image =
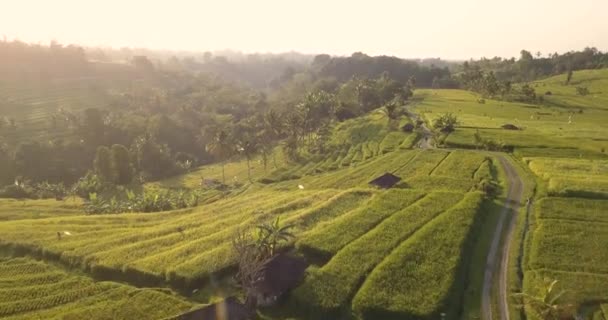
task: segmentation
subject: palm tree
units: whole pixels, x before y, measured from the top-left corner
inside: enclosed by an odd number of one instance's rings
[[[248,137],[241,140],[238,145],[238,150],[245,156],[247,161],[248,175],[248,180],[252,183],[251,174],[251,168],[250,163],[251,159],[254,155],[258,153],[260,146],[258,142],[254,137]]]
[[[272,151],[271,143],[279,139],[284,131],[285,123],[281,117],[281,115],[273,109],[270,109],[264,116],[264,137],[263,152],[263,156],[266,157],[268,150]],[[275,168],[277,168],[276,157],[275,153],[273,151],[272,155]],[[265,169],[266,167],[266,159],[265,162]]]
[[[515,294],[514,297],[522,298],[523,304],[521,307],[528,307],[538,318],[545,320],[549,320],[572,319],[572,305],[558,303],[558,301],[566,291],[555,292],[555,285],[559,282],[556,280],[545,279],[542,287],[540,291],[537,295],[533,295],[522,293]]]
[[[295,236],[288,230],[293,229],[294,225],[290,224],[286,225],[281,224],[279,216],[272,223],[268,223],[257,226],[258,230],[258,244],[261,249],[265,252],[268,257],[271,257],[275,255],[277,246],[280,242],[286,242]]]
[[[208,152],[220,160],[222,171],[222,182],[225,186],[225,172],[224,168],[225,162],[232,154],[234,150],[232,143],[228,134],[223,130],[218,130],[215,134],[213,138],[206,146],[206,151]]]

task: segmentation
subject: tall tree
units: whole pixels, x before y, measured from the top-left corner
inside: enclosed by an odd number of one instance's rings
[[[264,116],[264,127],[262,135],[261,134],[263,143],[262,148],[263,156],[266,157],[268,153],[272,153],[274,167],[277,168],[276,157],[275,152],[272,152],[275,143],[282,135],[284,131],[285,123],[280,114],[274,109],[270,109]],[[264,165],[266,170],[266,160]]]
[[[133,176],[133,171],[130,159],[129,152],[125,146],[116,144],[111,147],[111,167],[113,174],[114,182],[119,185],[125,185],[131,183]]]
[[[260,148],[259,143],[255,137],[251,136],[247,136],[238,140],[238,151],[244,155],[246,159],[247,163],[248,175],[248,180],[252,183],[251,174],[251,166],[250,162],[254,155],[258,153]]]
[[[14,164],[13,160],[10,155],[5,149],[0,146],[0,186],[9,184],[13,182],[15,178],[15,171]]]
[[[573,74],[573,72],[571,68],[569,68],[567,74],[567,76],[565,84],[568,85],[571,81]]]
[[[114,176],[112,166],[112,161],[111,152],[109,148],[105,146],[101,146],[97,148],[96,155],[94,161],[94,167],[95,173],[105,181],[108,182],[114,182]]]
[[[228,133],[226,131],[219,129],[215,134],[211,140],[206,146],[206,151],[210,153],[220,161],[222,170],[222,183],[225,184],[225,162],[233,153],[235,148]]]

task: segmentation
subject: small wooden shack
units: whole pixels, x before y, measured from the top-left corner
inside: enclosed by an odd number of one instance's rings
[[[401,178],[397,176],[390,173],[386,173],[382,175],[369,182],[369,184],[374,185],[380,188],[387,189],[392,187],[400,181],[402,180]]]
[[[506,130],[519,130],[519,127],[516,126],[512,124],[505,124],[500,127]]]
[[[407,123],[401,128],[403,132],[409,132],[409,133],[413,132],[414,128],[415,128],[414,124],[410,123]]]

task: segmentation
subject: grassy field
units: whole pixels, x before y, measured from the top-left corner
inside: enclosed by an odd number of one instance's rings
[[[543,80],[532,84],[538,94],[544,97],[543,105],[535,105],[486,99],[484,104],[477,103],[478,96],[470,92],[459,90],[418,90],[417,95],[423,100],[412,107],[417,112],[423,114],[425,120],[430,123],[442,113],[451,112],[458,117],[461,127],[449,136],[447,140],[448,144],[453,146],[471,148],[475,147],[473,136],[478,130],[482,137],[513,146],[519,156],[539,156],[585,158],[608,158],[608,128],[605,124],[608,117],[608,93],[605,89],[608,82],[608,70],[579,70],[573,74],[573,83],[567,86],[563,84],[565,79],[564,75]],[[577,85],[587,85],[591,92],[588,96],[576,96]],[[505,130],[500,127],[505,124],[514,124],[522,130]],[[553,94],[545,95],[549,91]]]
[[[4,199],[0,199],[0,221],[18,220],[25,219],[37,219],[57,217],[61,216],[82,215],[82,201],[79,199],[73,199],[71,198],[65,201],[49,200],[26,200]]]
[[[55,266],[27,258],[13,258],[9,259],[0,259],[0,317],[4,319],[99,319],[161,319],[165,317],[174,316],[190,309],[192,304],[178,297],[166,289],[140,289],[126,285],[110,282],[96,282],[85,276],[72,275]]]
[[[43,209],[36,211],[35,201],[25,202],[28,210],[16,211],[0,225],[0,243],[5,251],[30,253],[86,272],[99,279],[125,281],[136,285],[157,286],[168,285],[181,290],[204,289],[207,297],[198,297],[202,302],[232,289],[219,287],[209,290],[210,283],[218,281],[234,267],[235,259],[230,242],[236,232],[280,217],[283,222],[295,225],[295,250],[307,257],[311,262],[323,264],[309,268],[310,276],[300,290],[305,291],[311,283],[319,294],[324,291],[317,283],[316,276],[336,274],[342,268],[348,273],[348,277],[336,280],[341,293],[326,305],[318,306],[316,301],[301,301],[300,305],[327,310],[326,314],[351,307],[350,303],[366,275],[374,271],[401,243],[417,234],[420,229],[457,204],[465,194],[470,198],[477,182],[490,174],[489,158],[477,152],[424,151],[396,149],[349,166],[281,182],[247,184],[238,192],[229,194],[212,203],[189,209],[163,213],[87,216],[76,213],[69,202],[40,202]],[[385,172],[393,172],[403,177],[404,181],[399,188],[386,191],[370,188],[368,181]],[[201,168],[194,172],[178,178],[182,183],[194,183],[201,172],[212,168]],[[230,164],[241,176],[246,163],[240,162]],[[22,202],[5,202],[8,212],[16,206],[23,206]],[[354,257],[366,251],[365,263],[358,263]],[[175,179],[159,182],[165,187],[175,184]],[[462,264],[457,258],[447,268]],[[461,231],[468,234],[474,230],[467,227]]]

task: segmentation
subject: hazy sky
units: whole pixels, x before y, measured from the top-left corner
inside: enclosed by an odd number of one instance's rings
[[[386,54],[412,58],[422,57],[463,58],[486,56],[517,56],[522,48],[535,52],[560,52],[592,46],[604,51],[608,50],[608,0],[389,0],[303,0],[299,1],[281,0],[167,0],[0,0],[0,34],[10,39],[18,38],[30,42],[47,42],[53,38],[62,43],[76,43],[86,45],[123,46],[181,50],[210,50],[233,49],[249,52],[281,52],[293,50],[309,53],[349,54],[356,51],[372,54]]]

